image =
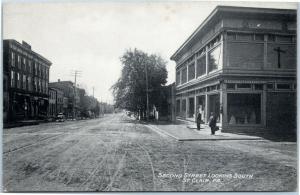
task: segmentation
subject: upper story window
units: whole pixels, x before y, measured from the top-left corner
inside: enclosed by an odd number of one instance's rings
[[[48,81],[49,77],[49,70],[50,69],[46,68],[46,78]]]
[[[187,67],[185,67],[182,69],[181,78],[181,84],[183,84],[187,82]]]
[[[36,76],[38,73],[38,65],[36,61],[35,63],[35,64],[34,68],[35,66],[34,70]]]
[[[45,86],[47,86],[45,88],[47,93],[48,89],[48,83],[47,81]]]
[[[23,67],[23,71],[26,71],[27,67],[26,66],[26,59],[27,58],[23,57],[22,65]]]
[[[221,36],[220,35],[218,36],[211,41],[210,42],[208,45],[208,48],[211,48],[220,43],[221,39]]]
[[[11,71],[11,87],[15,87],[15,72],[13,71]]]
[[[27,79],[28,85],[28,90],[31,91],[32,91],[32,81],[30,76],[29,75]]]
[[[206,74],[206,55],[201,56],[198,60],[197,58],[197,77]]]
[[[15,53],[13,52],[11,52],[11,66],[13,66],[14,68],[15,64]]]
[[[213,71],[214,70],[220,69],[220,68],[222,65],[222,58],[223,58],[221,49],[220,45],[216,47],[215,48],[208,52],[208,62],[209,72]]]
[[[195,78],[195,63],[194,62],[192,63],[188,66],[188,79],[189,81]]]
[[[17,88],[20,88],[21,86],[20,73],[17,73]]]
[[[40,70],[40,74],[41,78],[44,78],[44,66],[39,67],[42,68]]]
[[[21,69],[21,56],[19,54],[17,57],[18,68]]]
[[[180,71],[177,71],[176,74],[176,84],[179,85],[180,85]]]
[[[26,75],[23,75],[23,78],[22,87],[25,91],[27,87],[26,79]]]
[[[34,81],[34,91],[36,91],[37,93],[38,89],[37,78],[35,78]]]
[[[32,73],[32,61],[28,60],[28,72],[31,73]]]

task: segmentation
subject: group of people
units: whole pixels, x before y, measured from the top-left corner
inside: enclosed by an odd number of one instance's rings
[[[218,131],[219,129],[220,128],[216,125],[217,121],[217,117],[212,111],[209,118],[209,122],[208,124],[211,129],[211,134],[214,135],[215,135],[215,131]],[[200,125],[202,120],[201,109],[200,107],[199,110],[199,111],[197,115],[196,122],[197,126],[197,130],[200,130]]]

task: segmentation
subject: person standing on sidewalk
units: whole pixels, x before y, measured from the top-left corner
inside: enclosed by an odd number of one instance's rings
[[[216,126],[217,119],[214,113],[212,112],[211,112],[209,120],[209,126],[211,129],[211,134],[214,135],[215,134]]]
[[[197,116],[196,120],[197,126],[197,130],[200,130],[201,118],[202,120],[201,111],[201,107],[199,107]]]

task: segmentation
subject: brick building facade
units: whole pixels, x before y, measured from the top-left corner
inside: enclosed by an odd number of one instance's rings
[[[75,87],[73,82],[69,81],[62,81],[58,80],[57,82],[53,82],[49,83],[49,87],[62,91],[64,97],[63,100],[62,104],[63,108],[63,112],[67,118],[71,118],[74,116],[72,115],[78,116],[80,111],[79,112],[80,107],[80,103],[79,88]]]
[[[49,87],[49,99],[48,116],[51,117],[56,117],[58,113],[63,113],[64,109],[63,105],[64,95],[62,90],[61,92],[61,90]]]
[[[3,98],[4,104],[3,109],[4,123],[31,119],[43,119],[47,117],[48,97],[49,69],[52,63],[48,59],[33,51],[28,43],[24,42],[20,43],[15,40],[3,40]]]

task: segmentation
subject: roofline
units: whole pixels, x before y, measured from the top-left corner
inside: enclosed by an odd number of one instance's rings
[[[52,62],[44,57],[40,54],[36,52],[31,49],[24,47],[25,46],[16,40],[14,39],[6,39],[2,41],[4,41],[13,42],[17,44],[23,48],[24,49],[28,50],[39,57],[40,58],[48,63],[49,66],[53,65],[52,64]]]
[[[235,12],[249,12],[253,13],[276,14],[294,14],[289,12],[296,12],[294,13],[295,15],[297,14],[297,10],[295,9],[287,9],[267,8],[247,7],[231,6],[216,6],[214,9],[205,19],[196,29],[184,42],[169,59],[174,60],[175,56],[181,51],[182,51],[185,46],[191,41],[191,39],[195,37],[211,19],[216,16],[216,14],[220,12],[220,11]],[[282,12],[283,13],[278,13],[278,12]]]

